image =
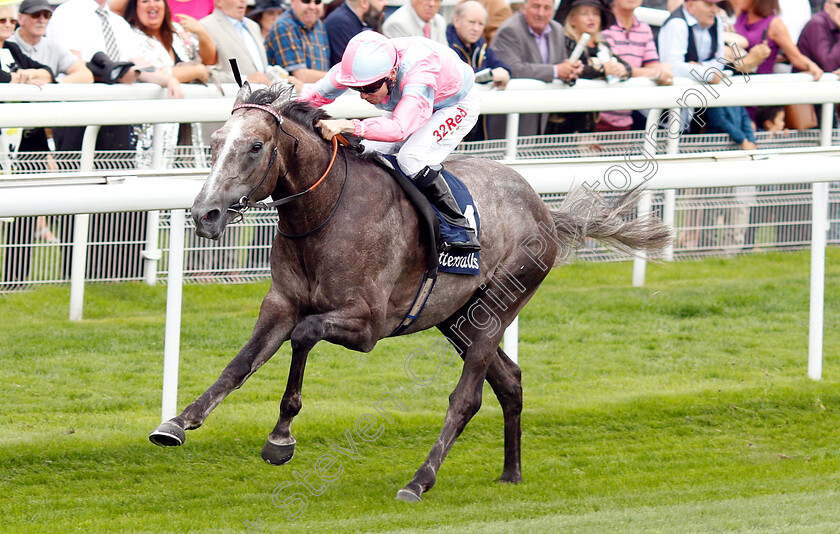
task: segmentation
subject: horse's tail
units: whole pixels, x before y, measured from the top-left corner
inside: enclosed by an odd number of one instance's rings
[[[649,215],[644,217],[634,217],[641,193],[639,189],[635,188],[614,199],[607,199],[597,192],[580,187],[570,192],[558,210],[551,210],[558,239],[567,246],[561,246],[554,265],[564,263],[571,252],[583,246],[587,238],[596,239],[610,248],[636,256],[639,251],[645,251],[649,257],[658,257],[672,241],[672,232],[665,224]]]

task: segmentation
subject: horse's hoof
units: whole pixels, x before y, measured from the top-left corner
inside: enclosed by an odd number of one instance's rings
[[[158,426],[149,436],[149,440],[156,445],[164,447],[167,446],[180,446],[185,442],[186,438],[185,431],[181,427],[174,423],[167,421]]]
[[[261,456],[263,460],[272,465],[281,465],[289,462],[293,458],[296,441],[293,440],[290,444],[277,444],[268,439],[262,451]]]
[[[404,489],[399,490],[396,496],[396,499],[406,502],[421,502],[421,496],[412,491],[406,488],[402,488]]]
[[[522,477],[520,473],[512,474],[508,475],[508,474],[503,473],[499,479],[499,483],[509,483],[514,484],[522,482]]]

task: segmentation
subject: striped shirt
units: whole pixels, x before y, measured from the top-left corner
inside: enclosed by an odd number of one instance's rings
[[[651,63],[659,62],[659,58],[650,26],[634,17],[633,24],[628,32],[618,22],[601,32],[615,56],[620,57],[633,67],[643,67]],[[628,129],[632,123],[631,110],[603,112],[599,121],[618,129]]]
[[[301,68],[325,71],[330,69],[330,50],[327,34],[322,20],[318,20],[311,29],[307,28],[294,14],[291,9],[282,14],[270,31],[265,41],[267,57],[270,65],[279,65],[290,73]]]

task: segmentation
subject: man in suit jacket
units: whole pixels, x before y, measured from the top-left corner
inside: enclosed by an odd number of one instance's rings
[[[404,5],[388,17],[383,24],[382,31],[388,38],[412,36],[421,36],[429,38],[445,45],[449,44],[446,37],[446,21],[438,12],[441,6],[441,0],[411,0],[409,4]]]
[[[199,22],[205,27],[216,44],[218,56],[218,60],[215,66],[221,82],[235,82],[229,62],[229,58],[235,58],[242,75],[251,83],[270,85],[271,82],[265,73],[268,62],[264,46],[261,28],[257,23],[245,16],[247,0],[215,0],[216,10]]]
[[[554,5],[552,0],[526,0],[522,9],[505,21],[500,27],[491,46],[498,59],[509,65],[512,78],[531,78],[549,82],[558,79],[568,82],[574,82],[582,71],[582,65],[579,60],[573,63],[568,61],[565,46],[565,38],[563,26],[553,20]],[[548,114],[531,114],[520,116],[519,135],[536,135],[542,133]],[[492,129],[496,132],[499,127],[494,125]]]

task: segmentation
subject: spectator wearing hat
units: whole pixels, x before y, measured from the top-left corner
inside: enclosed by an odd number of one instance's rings
[[[583,34],[589,34],[590,38],[580,58],[583,67],[580,79],[602,79],[622,81],[630,77],[632,68],[626,61],[614,55],[601,33],[602,28],[611,26],[615,22],[615,18],[605,0],[572,0],[562,2],[554,17],[557,22],[564,25],[566,53],[571,54]],[[554,113],[550,115],[546,130],[546,134],[562,134],[595,131],[599,117],[598,112],[581,112],[579,113]]]
[[[349,40],[360,32],[369,30],[380,31],[386,5],[386,0],[346,0],[325,18],[324,23],[329,42],[330,52],[330,64],[334,65],[340,62]]]
[[[281,0],[258,0],[255,4],[254,8],[247,14],[247,17],[258,23],[262,31],[263,39],[265,41],[271,28],[277,21],[284,11]]]
[[[478,83],[492,83],[495,88],[504,90],[510,78],[509,67],[498,59],[488,46],[487,42],[483,36],[483,32],[488,16],[487,10],[478,1],[468,0],[456,5],[454,12],[453,21],[447,28],[447,37],[450,47],[457,53],[460,58],[471,66],[475,72],[487,71],[489,75],[488,79],[481,80],[477,78]],[[463,140],[467,141],[478,141],[488,139],[487,117],[481,114],[475,127]]]
[[[501,25],[490,47],[498,59],[509,66],[512,78],[531,78],[549,82],[558,79],[568,83],[576,80],[583,68],[580,61],[572,62],[568,61],[563,26],[552,19],[554,9],[552,0],[526,0],[522,8]],[[548,114],[528,114],[520,116],[519,135],[524,136],[541,134],[548,118]],[[493,117],[491,128],[494,134],[504,131],[501,118]]]
[[[18,45],[10,40],[15,30],[15,25],[17,21],[15,9],[10,5],[0,5],[0,83],[28,83],[40,85],[54,81],[53,74],[48,67],[34,60],[22,52]]]
[[[283,13],[271,30],[266,40],[266,51],[270,65],[279,65],[293,76],[304,83],[314,83],[325,76],[330,67],[330,51],[328,38],[322,17],[323,11],[322,0],[291,0],[291,9]]]
[[[441,5],[441,0],[411,0],[408,4],[404,5],[387,17],[382,27],[383,33],[390,38],[398,37],[421,36],[431,39],[443,44],[447,44],[446,35],[446,22],[444,18],[439,12]]]
[[[635,9],[642,5],[642,0],[615,0],[612,8],[617,22],[602,30],[602,34],[614,54],[628,63],[631,67],[631,77],[649,77],[661,85],[671,85],[673,81],[673,73],[669,64],[660,62],[651,27],[646,23],[640,21],[634,16]],[[598,131],[619,131],[633,129],[644,129],[645,115],[638,111],[623,110],[602,112],[597,128]]]
[[[18,20],[19,27],[9,41],[16,43],[27,56],[49,67],[56,76],[56,81],[64,83],[93,83],[93,75],[84,62],[56,42],[46,37],[47,24],[53,13],[53,7],[45,0],[25,0],[20,4]]]

